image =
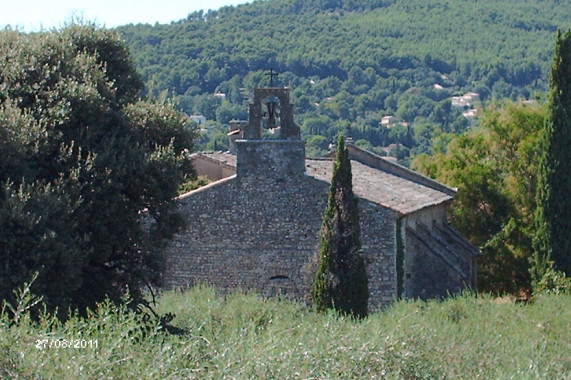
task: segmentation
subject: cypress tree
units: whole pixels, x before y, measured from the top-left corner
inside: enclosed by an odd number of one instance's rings
[[[343,136],[339,135],[338,148],[333,169],[333,176],[330,189],[327,208],[324,215],[321,231],[320,246],[320,259],[313,291],[313,299],[318,312],[333,308],[341,313],[361,318],[367,316],[368,288],[368,283],[364,260],[360,253],[360,227],[357,200],[353,193],[351,166],[347,149],[344,144]]]
[[[545,125],[542,150],[543,154],[540,160],[537,196],[536,235],[534,240],[535,258],[532,275],[536,282],[540,279],[551,264],[555,270],[564,272],[568,277],[571,273],[571,241],[570,237],[571,225],[571,136],[571,29],[563,35],[558,31],[556,45],[550,80],[549,117]]]

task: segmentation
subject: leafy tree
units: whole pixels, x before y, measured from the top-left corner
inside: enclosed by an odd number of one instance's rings
[[[334,167],[327,208],[325,212],[321,231],[320,260],[313,292],[313,299],[317,310],[322,311],[333,308],[343,313],[362,318],[367,315],[368,289],[368,281],[363,258],[359,252],[361,246],[360,239],[360,230],[357,200],[352,191],[352,181],[351,166],[347,150],[341,134],[338,139],[338,147]]]
[[[355,146],[365,150],[369,150],[369,152],[372,148],[372,146],[370,142],[366,140],[362,139],[360,139],[354,142]]]
[[[404,160],[409,157],[410,153],[410,151],[406,146],[402,146],[402,145],[398,143],[394,145],[394,146],[390,148],[389,153],[390,156],[397,158],[398,162],[402,164],[401,160]]]
[[[500,294],[505,292],[516,293],[521,290],[528,290],[530,286],[529,263],[532,253],[532,239],[534,232],[533,214],[536,207],[535,197],[540,149],[539,141],[546,114],[545,106],[508,103],[501,106],[491,107],[483,115],[481,125],[465,134],[452,138],[444,151],[436,152],[433,156],[421,155],[414,159],[413,168],[458,189],[458,194],[451,210],[451,221],[471,242],[481,248],[483,255],[479,261],[479,289]]]
[[[33,291],[44,296],[44,301],[50,310],[57,310],[63,318],[71,307],[82,311],[107,297],[118,302],[128,289],[134,301],[142,301],[142,285],[159,283],[162,264],[157,248],[180,224],[173,198],[190,167],[185,152],[192,148],[193,134],[186,126],[186,118],[174,111],[171,105],[137,100],[143,85],[127,50],[117,33],[89,26],[72,25],[62,30],[27,35],[8,30],[0,31],[0,197],[0,299],[12,301],[12,289],[31,279],[35,272],[39,273]]]
[[[452,117],[457,116],[453,114],[453,110],[451,100],[448,99],[438,103],[434,109],[434,114],[433,112],[432,118],[435,122],[441,125],[442,130],[447,131],[449,130],[449,127],[452,122]]]
[[[323,155],[327,152],[329,147],[329,143],[327,139],[323,136],[319,135],[313,135],[307,139],[306,144],[306,156],[311,157],[318,157]]]
[[[240,104],[233,104],[228,101],[223,101],[221,105],[216,112],[216,120],[220,123],[224,125],[228,125],[231,120],[246,120],[248,117],[248,108]]]
[[[308,118],[304,120],[301,127],[303,131],[311,134],[312,135],[323,135],[330,127],[333,121],[329,117],[325,116],[321,116],[316,118]]]
[[[569,235],[571,228],[571,152],[570,148],[571,144],[571,28],[563,35],[558,31],[550,82],[549,119],[545,125],[544,138],[542,142],[542,152],[540,164],[540,179],[538,188],[537,231],[535,238],[535,248],[534,279],[539,281],[546,269],[545,264],[552,260],[555,269],[563,272],[567,275],[571,275],[571,239]]]

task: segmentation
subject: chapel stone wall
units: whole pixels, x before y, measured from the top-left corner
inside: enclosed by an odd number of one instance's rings
[[[259,165],[251,162],[253,170],[242,176],[239,170],[237,175],[181,197],[181,210],[188,218],[188,228],[176,236],[167,250],[167,271],[164,278],[166,288],[191,286],[198,283],[211,284],[225,292],[237,289],[251,290],[270,296],[281,293],[298,300],[308,302],[313,276],[308,274],[312,258],[317,254],[319,245],[319,233],[329,191],[329,184],[300,173],[296,163],[284,163],[278,170],[293,171],[298,174],[276,175],[275,166],[263,165],[265,155],[257,155]],[[360,198],[359,203],[362,235],[362,251],[366,260],[370,297],[369,306],[371,310],[388,305],[396,296],[395,239],[394,211]],[[239,151],[248,147],[264,151],[263,145],[239,144]],[[295,153],[298,149],[290,142],[283,147]],[[265,153],[270,155],[281,145],[277,143]],[[252,154],[252,161],[257,156]]]

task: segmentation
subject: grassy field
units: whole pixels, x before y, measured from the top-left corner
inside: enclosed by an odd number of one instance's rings
[[[428,379],[571,379],[571,295],[542,296],[529,305],[516,304],[509,300],[466,295],[440,302],[402,301],[360,322],[330,314],[318,314],[295,303],[245,294],[221,297],[213,289],[201,287],[184,293],[174,292],[162,294],[157,308],[159,312],[177,314],[171,324],[184,331],[180,334],[166,333],[159,325],[148,323],[141,329],[140,316],[105,303],[89,319],[73,318],[64,324],[46,316],[36,324],[23,314],[15,326],[4,311],[0,317],[0,378],[76,378],[89,379],[238,378],[365,379],[369,378]]]

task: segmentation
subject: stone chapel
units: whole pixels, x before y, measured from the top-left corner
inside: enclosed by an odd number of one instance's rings
[[[333,167],[331,157],[312,159],[305,157],[305,146],[300,137],[300,127],[295,125],[288,87],[255,88],[247,122],[231,122],[230,152],[199,153],[194,155],[194,165],[199,175],[206,175],[214,182],[179,197],[180,209],[188,219],[187,227],[177,234],[165,251],[166,269],[163,281],[165,288],[185,288],[201,283],[213,285],[225,293],[236,289],[255,291],[268,296],[280,294],[304,302],[310,302],[312,279],[309,269],[318,252],[320,227],[326,206]],[[455,294],[466,288],[476,288],[476,260],[480,252],[447,222],[448,208],[456,194],[455,190],[386,159],[347,143],[353,173],[353,189],[359,203],[362,250],[366,263],[369,286],[369,307],[371,311],[386,306],[398,297],[429,299]],[[263,128],[273,128],[279,135],[278,139],[262,140]]]

